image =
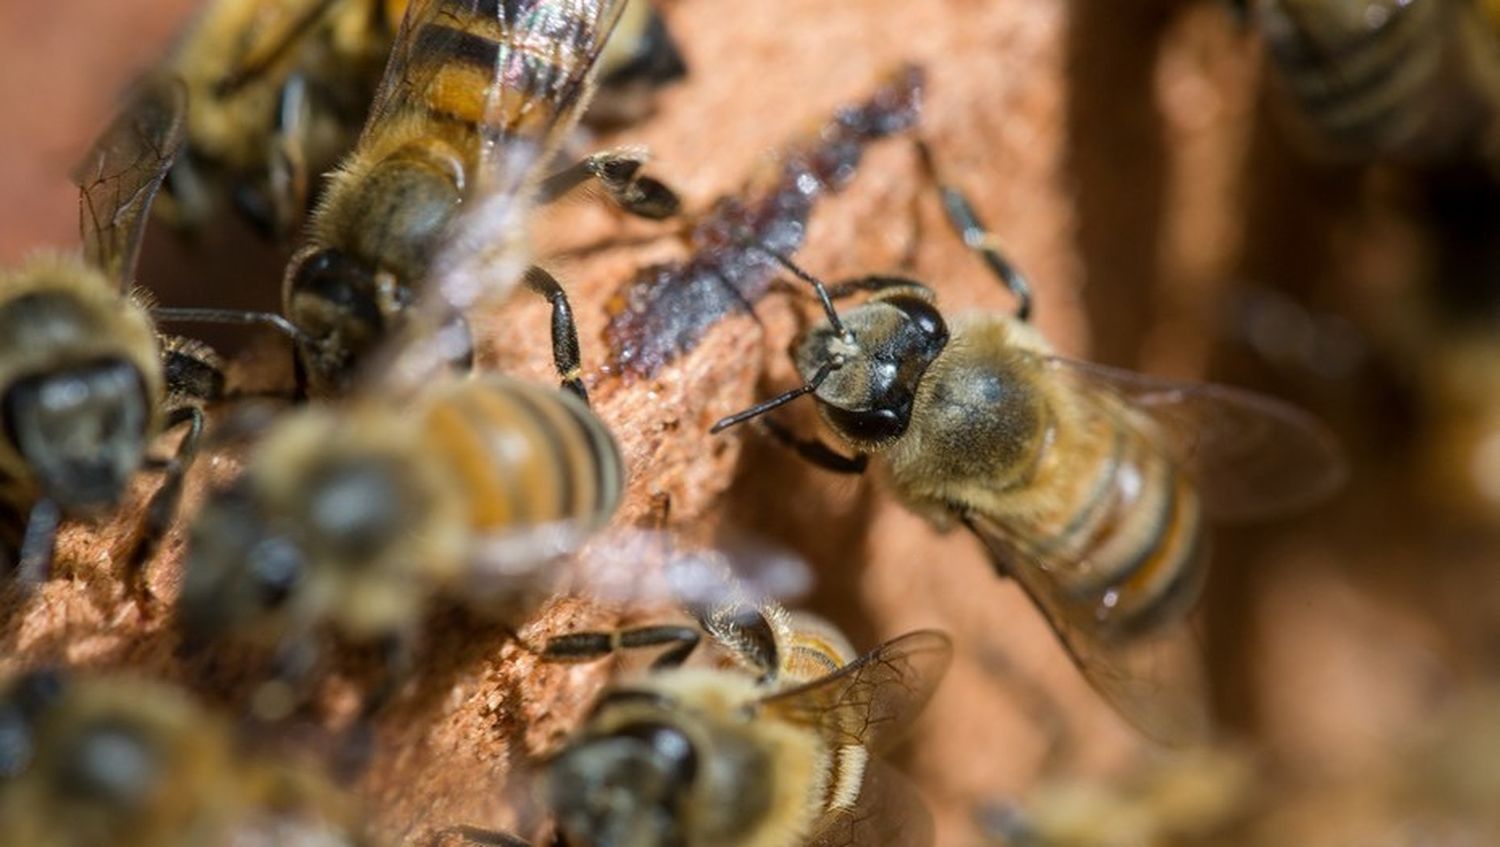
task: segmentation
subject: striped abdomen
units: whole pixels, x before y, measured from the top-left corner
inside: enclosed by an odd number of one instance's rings
[[[1047,450],[1066,451],[1073,460],[1047,464],[1031,482],[1036,500],[1053,504],[1033,517],[1028,528],[1032,550],[1043,563],[1055,563],[1052,574],[1072,602],[1092,608],[1102,629],[1127,638],[1173,619],[1195,600],[1205,571],[1206,534],[1199,497],[1193,484],[1154,440],[1152,424],[1121,404],[1104,400],[1080,419],[1059,425],[1059,434]]]
[[[1374,0],[1354,3],[1323,0],[1267,0],[1262,6],[1260,21],[1269,50],[1281,75],[1307,119],[1334,143],[1366,153],[1411,156],[1442,155],[1467,141],[1477,126],[1473,115],[1477,101],[1462,37],[1460,12],[1440,0]]]
[[[460,381],[443,390],[427,405],[425,426],[436,450],[440,452],[464,487],[472,525],[478,532],[501,531],[555,522],[573,522],[583,529],[602,525],[613,513],[623,492],[624,472],[619,450],[604,424],[576,399],[558,390],[496,375]]]
[[[411,107],[425,109],[427,116],[484,130],[487,137],[534,138],[543,143],[554,127],[570,125],[589,93],[587,81],[598,52],[617,16],[618,0],[433,0],[437,9],[423,20],[412,33],[406,79],[417,88]]]

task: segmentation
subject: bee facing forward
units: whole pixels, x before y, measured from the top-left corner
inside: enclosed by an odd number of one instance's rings
[[[175,689],[128,678],[67,676],[37,670],[12,680],[0,695],[0,785],[0,843],[61,847],[185,847],[233,844],[322,844],[349,847],[371,843],[357,831],[351,805],[325,784],[269,760],[248,758],[237,748],[229,727]]]
[[[1163,740],[1195,736],[1203,724],[1200,678],[1183,639],[1167,637],[1195,599],[1206,571],[1208,518],[1252,518],[1303,505],[1329,493],[1342,479],[1343,463],[1329,433],[1308,415],[1268,398],[1219,386],[1176,383],[1059,358],[1029,323],[1030,299],[1026,282],[996,249],[962,194],[942,189],[949,217],[1019,298],[1016,316],[979,312],[949,323],[937,308],[933,291],[915,279],[870,276],[828,289],[783,259],[784,264],[815,287],[828,317],[799,340],[793,355],[805,385],[715,424],[714,432],[756,417],[807,393],[814,397],[825,425],[853,457],[817,441],[800,440],[767,418],[767,427],[806,458],[834,471],[858,473],[874,455],[898,498],[941,528],[961,521],[986,543],[998,572],[1014,577],[1031,595],[1093,685],[1142,729]],[[870,291],[869,301],[840,314],[831,300]]]
[[[622,649],[671,645],[646,677],[606,689],[577,734],[547,765],[546,787],[561,843],[621,847],[779,847],[869,844],[930,845],[932,821],[914,788],[873,756],[890,747],[918,716],[947,670],[953,648],[947,636],[931,629],[907,633],[857,657],[844,636],[822,620],[770,606],[722,608],[702,620],[703,628],[729,659],[717,667],[682,667],[699,638],[694,627],[650,626],[613,632],[573,633],[549,641],[544,654],[553,659],[584,660]],[[470,840],[511,845],[525,843],[496,833],[464,828]]]
[[[1389,156],[1415,163],[1432,163],[1483,154],[1500,107],[1500,31],[1485,4],[1444,0],[1233,0],[1240,17],[1254,21],[1263,36],[1274,67],[1303,118],[1323,138],[1344,150],[1367,156]]]
[[[533,198],[547,200],[593,177],[626,209],[653,219],[675,213],[677,200],[665,187],[640,175],[641,159],[626,153],[600,153],[544,181],[541,171],[592,96],[596,63],[624,5],[624,0],[423,0],[410,4],[367,123],[354,151],[336,173],[314,217],[310,242],[292,259],[284,284],[284,313],[298,329],[298,357],[310,390],[317,395],[345,390],[355,366],[399,320],[418,289],[451,276],[496,274],[487,259],[516,234],[515,206]],[[556,347],[571,386],[582,391],[576,373],[576,335],[563,291],[549,274],[534,268],[526,283],[552,301],[564,339]]]
[[[84,257],[43,256],[0,274],[0,397],[5,407],[6,437],[0,440],[0,494],[6,513],[3,542],[7,564],[17,568],[21,583],[28,588],[47,578],[58,522],[66,515],[96,514],[120,502],[129,479],[148,462],[146,448],[162,430],[188,422],[190,427],[147,514],[146,538],[131,559],[137,565],[170,517],[203,420],[199,402],[216,396],[223,387],[215,356],[204,347],[182,339],[168,339],[160,346],[145,305],[129,296],[140,242],[151,202],[182,141],[183,91],[175,83],[159,82],[138,91],[135,104],[106,130],[78,169]]]

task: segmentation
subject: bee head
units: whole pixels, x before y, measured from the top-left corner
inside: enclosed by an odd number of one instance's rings
[[[382,286],[372,270],[352,256],[334,248],[322,248],[299,256],[290,266],[287,284],[287,316],[307,337],[298,340],[297,355],[316,394],[339,393],[346,389],[359,362],[387,333],[387,313],[395,306],[405,305],[404,291],[393,284]]]
[[[583,738],[554,759],[549,769],[548,788],[560,827],[569,842],[604,847],[669,847],[686,843],[680,822],[682,809],[699,775],[700,763],[696,746],[686,733],[667,722],[644,720],[622,725],[606,734]]]
[[[808,333],[798,346],[795,357],[799,371],[810,385],[823,369],[833,364],[813,392],[826,422],[845,439],[858,445],[877,446],[900,437],[907,429],[918,384],[928,368],[946,346],[949,336],[945,321],[931,302],[911,292],[872,300],[841,315],[841,327],[825,321]],[[913,281],[913,291],[924,290]]]
[[[95,510],[114,504],[143,459],[152,405],[144,378],[134,365],[121,359],[109,358],[61,369],[34,372],[11,383],[2,397],[6,436],[31,469],[43,494],[69,510]]]

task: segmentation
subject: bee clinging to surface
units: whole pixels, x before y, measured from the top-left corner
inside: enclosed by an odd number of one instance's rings
[[[405,0],[213,0],[199,12],[163,64],[161,71],[185,81],[190,102],[185,153],[173,168],[159,211],[175,226],[190,231],[202,225],[227,196],[248,220],[267,233],[287,238],[301,224],[315,188],[314,178],[331,169],[356,141],[409,2]],[[601,98],[584,119],[619,124],[636,120],[651,109],[656,88],[685,74],[685,67],[661,19],[650,4],[637,0],[628,9],[600,61]]]
[[[828,317],[798,340],[793,355],[805,385],[715,424],[715,431],[758,417],[804,394],[812,394],[824,424],[851,457],[817,440],[801,440],[767,417],[767,428],[809,460],[839,472],[862,472],[874,456],[897,498],[942,529],[963,522],[986,543],[998,572],[1015,578],[1033,598],[1093,685],[1132,721],[1157,739],[1192,737],[1203,727],[1200,670],[1177,629],[1203,582],[1208,548],[1207,519],[1255,518],[1305,505],[1331,492],[1342,481],[1344,462],[1329,433],[1309,415],[1269,398],[1221,386],[1173,382],[1059,358],[1029,322],[1030,296],[1026,281],[999,251],[963,195],[945,186],[942,195],[950,219],[1020,300],[1016,315],[977,312],[949,321],[937,308],[934,291],[914,279],[875,275],[828,288],[784,260],[784,264],[816,289]],[[873,293],[868,302],[840,312],[831,301],[863,292]]]
[[[51,671],[33,671],[12,679],[0,696],[0,804],[0,843],[60,847],[189,847],[236,844],[318,844],[346,847],[371,844],[358,828],[352,804],[331,787],[278,761],[250,756],[239,748],[228,725],[174,688],[124,677],[66,675]]]
[[[544,180],[542,170],[592,97],[596,63],[625,4],[623,0],[421,0],[409,6],[366,126],[351,156],[336,171],[312,222],[310,242],[292,259],[284,284],[284,313],[297,328],[298,360],[313,394],[335,393],[345,389],[357,363],[397,324],[417,290],[449,279],[496,274],[489,258],[517,236],[516,206],[533,199],[548,200],[587,180],[597,179],[623,209],[654,219],[674,213],[678,200],[665,186],[638,173],[643,162],[635,154],[607,152],[595,155]],[[551,276],[538,268],[526,275],[527,285],[552,301],[559,329],[558,356],[577,343],[564,292]],[[564,362],[567,382],[581,392],[574,361]]]
[[[860,844],[930,845],[932,819],[914,788],[874,756],[895,743],[927,703],[951,662],[952,644],[945,634],[930,629],[907,633],[857,657],[844,636],[821,619],[767,605],[760,607],[722,607],[702,619],[702,628],[727,655],[725,663],[708,667],[683,666],[699,639],[694,627],[648,626],[612,632],[573,633],[550,640],[544,654],[553,659],[584,660],[628,648],[668,647],[647,676],[608,687],[574,737],[546,765],[546,791],[562,843],[577,845],[711,847],[829,847]],[[471,840],[511,845],[525,843],[496,833],[464,829]]]
[[[1429,0],[1237,0],[1233,4],[1238,16],[1254,23],[1263,36],[1272,65],[1302,118],[1319,137],[1344,151],[1363,156],[1390,157],[1413,164],[1437,164],[1488,154],[1493,123],[1500,112],[1500,23],[1482,3]]]
[[[80,185],[84,257],[44,255],[0,274],[0,391],[6,434],[0,441],[0,498],[5,505],[4,556],[28,588],[47,578],[58,522],[65,516],[95,515],[119,503],[132,476],[149,462],[146,448],[161,431],[187,422],[190,430],[167,465],[168,474],[147,512],[145,536],[130,559],[138,565],[169,520],[202,424],[201,404],[223,388],[216,357],[203,346],[178,338],[159,343],[145,304],[130,296],[136,262],[150,204],[181,143],[184,102],[182,87],[169,80],[156,80],[137,91],[134,104],[105,131],[74,174]]]

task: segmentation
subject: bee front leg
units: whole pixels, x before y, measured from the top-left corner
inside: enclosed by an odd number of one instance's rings
[[[145,580],[145,566],[152,559],[175,516],[181,498],[185,476],[195,456],[203,434],[205,416],[202,408],[195,404],[174,409],[168,414],[164,429],[171,429],[184,423],[188,423],[188,429],[182,438],[175,454],[166,464],[162,482],[147,504],[142,519],[142,524],[137,540],[126,557],[127,584],[138,599],[149,597],[149,588]]]
[[[852,456],[845,456],[818,439],[806,439],[798,437],[769,417],[762,417],[761,423],[769,433],[785,446],[793,450],[805,460],[826,470],[836,473],[856,475],[864,473],[868,466],[868,456],[863,454]]]
[[[573,393],[587,405],[589,399],[580,374],[581,356],[577,329],[571,306],[563,289],[556,279],[547,271],[537,266],[531,266],[524,275],[524,283],[528,289],[548,300],[552,309],[552,350],[555,367],[559,375],[562,388]]]
[[[661,220],[677,215],[681,205],[677,194],[665,184],[640,172],[645,162],[645,155],[637,150],[617,149],[593,154],[543,180],[538,189],[536,197],[538,203],[551,203],[588,181],[596,180],[620,208],[631,214],[651,220]]]
[[[677,625],[651,625],[607,632],[593,631],[571,633],[549,639],[542,652],[543,658],[555,661],[589,661],[621,651],[673,645],[653,662],[651,667],[656,670],[681,666],[689,657],[701,641],[701,633],[696,627]]]
[[[486,845],[486,847],[533,847],[532,843],[515,835],[499,831],[464,825],[460,825],[447,828],[438,833],[439,837],[453,835],[473,844]],[[554,845],[561,845],[561,840],[554,840]]]
[[[60,507],[52,499],[42,498],[33,505],[30,511],[19,551],[16,571],[18,583],[24,592],[30,593],[46,581],[50,573],[55,549],[56,537],[62,516]]]

